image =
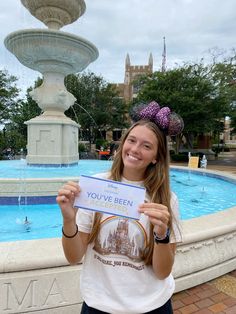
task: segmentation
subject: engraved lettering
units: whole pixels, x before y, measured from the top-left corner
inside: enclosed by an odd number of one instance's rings
[[[31,280],[28,285],[22,297],[22,299],[18,294],[17,296],[16,288],[9,282],[4,284],[6,287],[6,307],[4,308],[5,312],[7,310],[11,310],[16,306],[18,306],[18,308],[24,303],[28,304],[27,305],[26,308],[31,308],[36,307],[35,300],[34,301],[35,289],[35,285],[37,281],[38,280]]]
[[[45,305],[49,305],[53,303],[52,301],[50,302],[51,297],[55,297],[57,305],[59,302],[60,304],[65,303],[67,302],[57,281],[56,278],[53,281],[51,286],[47,295],[44,303],[42,304]],[[55,305],[55,302],[54,303]]]

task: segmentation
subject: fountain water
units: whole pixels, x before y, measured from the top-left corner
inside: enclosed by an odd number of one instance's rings
[[[60,0],[21,0],[22,4],[28,9],[30,13],[46,25],[49,29],[29,29],[17,31],[8,35],[5,40],[5,45],[9,51],[13,53],[22,64],[43,74],[43,81],[42,85],[31,92],[32,97],[43,111],[43,114],[26,122],[28,129],[28,140],[27,147],[28,151],[27,160],[28,164],[33,165],[56,165],[73,164],[77,163],[79,158],[78,151],[78,124],[65,116],[64,112],[75,102],[75,97],[66,90],[64,83],[64,77],[69,74],[78,72],[83,70],[98,57],[98,50],[92,43],[80,37],[64,32],[60,31],[60,28],[75,21],[84,13],[86,8],[84,0],[70,0],[66,1]]]
[[[205,169],[207,168],[207,160],[205,155],[203,155],[202,159],[200,161],[200,168]],[[202,192],[204,195],[205,191],[205,186],[203,186],[202,188]]]

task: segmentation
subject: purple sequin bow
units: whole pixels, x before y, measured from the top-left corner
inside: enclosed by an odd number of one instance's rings
[[[132,110],[131,114],[131,118],[135,121],[137,121],[141,119],[153,121],[157,126],[168,134],[168,135],[173,136],[179,134],[183,130],[184,124],[182,119],[179,115],[174,112],[171,112],[170,108],[166,107],[160,108],[160,106],[157,102],[153,101],[146,105],[143,104],[135,106]]]

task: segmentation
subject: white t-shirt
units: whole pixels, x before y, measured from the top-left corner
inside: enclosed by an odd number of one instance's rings
[[[149,237],[149,222],[147,217],[142,213],[138,221],[131,219],[116,216],[103,213],[101,223],[100,232],[96,241],[88,245],[83,264],[80,282],[82,296],[87,305],[105,312],[117,314],[132,314],[144,313],[155,309],[165,304],[173,294],[175,286],[173,277],[171,274],[163,280],[159,280],[153,272],[152,266],[146,266],[141,257]],[[80,232],[90,233],[92,228],[95,212],[92,211],[79,209],[77,216],[77,221],[78,227]],[[172,210],[178,222],[178,201],[176,195],[172,192],[171,204]],[[174,224],[174,233],[176,234],[171,236],[171,242],[180,242],[181,240],[176,224]],[[133,182],[122,180],[131,184],[142,185],[142,182]],[[99,177],[107,178],[108,174],[100,174]],[[146,199],[149,199],[147,195]]]

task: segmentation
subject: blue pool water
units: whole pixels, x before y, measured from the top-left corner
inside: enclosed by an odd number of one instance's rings
[[[170,180],[171,178],[171,189],[177,194],[179,201],[182,219],[189,219],[209,214],[236,206],[236,181],[212,174],[201,172],[197,173],[186,171],[171,170]]]
[[[0,162],[0,178],[18,178],[22,179],[29,178],[49,178],[68,177],[79,176],[83,174],[91,175],[97,172],[101,172],[105,171],[110,168],[112,162],[105,160],[79,160],[78,166],[58,167],[52,167],[48,168],[36,166],[27,166],[26,162],[23,158],[22,160],[10,160]]]
[[[171,188],[178,195],[180,206],[180,215],[183,220],[189,219],[217,212],[231,207],[236,206],[236,181],[220,178],[213,175],[198,173],[191,171],[181,171],[171,169]],[[11,241],[32,239],[61,237],[61,231],[62,221],[59,208],[57,204],[41,204],[39,205],[4,205],[0,206],[0,241]],[[78,169],[72,168],[55,168],[55,172],[50,169],[50,177],[73,176],[77,176],[81,174],[91,175],[98,172],[103,172],[110,168],[111,162],[106,161],[90,160],[91,161],[80,160]],[[42,177],[43,174],[48,177],[49,172],[44,169],[40,168],[41,170],[33,168],[24,175],[35,177]],[[27,225],[22,224],[26,215],[31,223]],[[2,167],[0,170],[0,177],[2,177]],[[10,170],[7,175],[12,175]]]

